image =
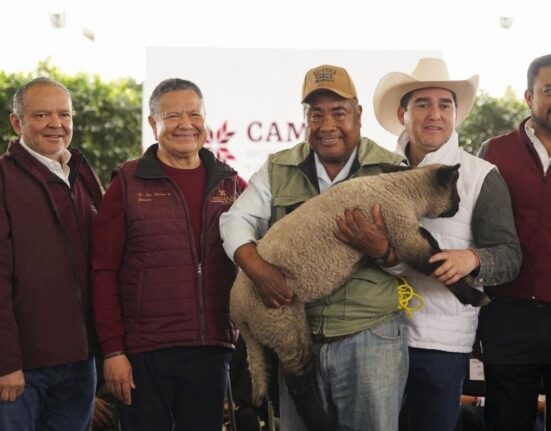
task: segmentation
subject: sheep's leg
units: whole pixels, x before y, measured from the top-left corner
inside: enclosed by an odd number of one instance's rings
[[[302,374],[284,373],[285,383],[290,396],[294,403],[298,414],[302,419],[306,427],[311,431],[331,431],[336,430],[336,418],[330,416],[324,409],[319,386],[316,377],[316,370],[313,362],[311,362],[309,368]]]
[[[255,406],[259,407],[267,396],[268,390],[268,375],[266,354],[262,345],[254,338],[246,324],[242,324],[239,329],[247,347],[247,358],[249,366],[249,370],[251,375],[252,393],[252,401]]]
[[[231,300],[232,315],[246,342],[249,354],[249,363],[253,386],[253,400],[256,404],[261,402],[267,392],[267,379],[265,354],[260,344],[272,348],[277,355],[282,367],[288,389],[299,414],[309,429],[313,431],[332,431],[331,422],[324,410],[312,360],[310,348],[310,336],[304,310],[304,304],[298,303],[277,308],[267,308],[255,302],[254,307],[249,303],[246,309],[237,297],[244,291],[240,285],[238,290],[234,284]],[[250,294],[249,301],[255,297]]]
[[[264,324],[267,320],[267,310],[256,295],[251,281],[244,272],[240,271],[232,288],[230,296],[230,309],[231,317],[238,328],[244,340],[247,347],[247,356],[249,368],[251,376],[252,396],[253,405],[260,406],[268,392],[268,365],[265,352],[262,345],[263,339],[254,334],[249,324],[257,322]]]
[[[437,269],[441,264],[441,262],[428,263],[428,260],[432,255],[441,251],[439,244],[429,231],[420,226],[418,240],[426,242],[424,245],[418,244],[419,246],[417,255],[405,256],[403,258],[417,269],[427,275],[429,275]],[[466,276],[448,287],[461,303],[465,304],[469,304],[473,306],[483,306],[491,302],[486,294],[472,287],[472,277]],[[413,251],[416,248],[408,248]]]
[[[301,374],[307,370],[311,361],[310,346],[310,333],[304,312],[304,304],[294,303],[277,308],[252,307],[247,310],[242,310],[242,320],[250,324],[248,328],[253,336],[262,344],[274,350],[284,370],[290,373]]]
[[[416,233],[406,235],[394,244],[394,246],[399,259],[402,261],[406,262],[424,274],[430,274],[438,265],[434,267],[428,263],[428,259],[434,254],[437,249],[439,250],[438,245],[430,233],[420,226]],[[432,241],[434,241],[436,248],[434,247]],[[424,236],[428,233],[428,237]]]
[[[256,405],[260,404],[267,392],[268,384],[266,356],[262,346],[268,347],[274,350],[286,374],[300,375],[305,373],[309,369],[311,360],[309,332],[305,316],[303,304],[294,304],[277,308],[266,308],[254,294],[252,285],[248,279],[243,283],[234,285],[230,301],[232,316],[242,334],[248,349],[249,365],[252,379],[253,399]],[[243,299],[247,295],[247,302]]]
[[[307,428],[312,431],[331,431],[335,429],[335,425],[324,409],[320,391],[316,377],[316,369],[311,354],[311,342],[303,304],[294,304],[291,306],[281,307],[280,311],[284,314],[285,328],[293,328],[288,333],[278,332],[278,336],[274,340],[272,347],[278,356],[280,361],[288,392],[292,399],[298,412]],[[275,324],[271,327],[281,328]]]

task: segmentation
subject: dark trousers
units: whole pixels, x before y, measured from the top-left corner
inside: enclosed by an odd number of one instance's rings
[[[405,392],[403,411],[400,429],[411,431],[453,431],[459,418],[461,390],[468,366],[469,354],[438,351],[425,349],[409,348],[409,357],[410,367]]]
[[[214,347],[179,347],[131,355],[129,359],[132,365],[133,376],[136,389],[132,390],[132,404],[128,406],[118,404],[122,431],[218,431],[222,430],[223,409],[231,351],[229,349]]]
[[[485,416],[487,429],[491,431],[533,431],[536,419],[537,399],[542,383],[546,394],[547,412],[551,412],[551,309],[526,300],[504,300],[496,299],[480,312],[479,336],[482,348],[486,386]],[[547,414],[547,429],[551,430],[551,414]]]
[[[532,431],[536,422],[538,396],[540,391],[542,376],[546,392],[546,411],[551,412],[551,366],[525,365],[503,365],[485,364],[486,393],[485,418],[487,431]],[[546,415],[547,429],[551,429],[550,415]]]

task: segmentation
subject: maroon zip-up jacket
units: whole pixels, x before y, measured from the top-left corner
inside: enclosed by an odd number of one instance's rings
[[[244,182],[233,169],[217,160],[209,150],[202,149],[199,154],[206,168],[205,202],[202,211],[201,256],[198,255],[186,200],[178,186],[163,170],[156,156],[158,145],[152,145],[140,159],[123,164],[118,173],[122,194],[124,218],[120,231],[113,232],[113,227],[118,225],[117,221],[104,220],[103,214],[109,213],[109,208],[101,208],[94,231],[93,248],[93,264],[94,278],[93,301],[98,336],[104,355],[116,351],[124,351],[129,354],[177,346],[216,346],[233,347],[237,333],[229,315],[229,293],[236,274],[236,268],[223,250],[218,225],[220,215],[227,210],[242,191]],[[119,249],[120,235],[124,235],[124,246],[120,254],[112,249]]]
[[[102,198],[102,189],[97,177],[80,152],[73,150],[70,162],[70,188],[31,156],[17,140],[10,143],[6,152],[0,159],[0,376],[21,369],[31,369],[82,361],[91,356],[90,345],[94,345],[90,303],[89,250],[93,220]]]
[[[520,125],[518,129],[503,135],[491,139],[483,145],[481,156],[497,166],[509,189],[517,233],[521,244],[523,260],[519,274],[516,279],[503,285],[485,288],[492,296],[536,300],[551,303],[551,266],[548,261],[551,254],[551,184],[548,173],[544,174],[541,162],[525,130],[526,119]]]

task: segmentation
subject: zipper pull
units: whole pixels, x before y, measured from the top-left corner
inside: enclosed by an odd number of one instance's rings
[[[202,274],[202,267],[200,262],[197,266],[197,272],[200,277]]]

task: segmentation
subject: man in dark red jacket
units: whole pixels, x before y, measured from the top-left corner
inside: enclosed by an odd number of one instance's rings
[[[551,157],[551,54],[534,59],[528,70],[528,82],[525,98],[532,116],[523,121],[517,130],[491,139],[482,145],[480,155],[497,166],[510,191],[516,228],[522,249],[523,261],[518,277],[510,283],[485,289],[494,299],[491,304],[481,310],[479,330],[483,355],[486,386],[485,416],[488,429],[496,431],[519,430],[533,430],[536,417],[539,388],[542,380],[545,388],[547,413],[551,412],[551,263],[551,184],[548,177]],[[551,414],[547,414],[547,428],[551,430]]]
[[[102,188],[95,174],[78,150],[67,150],[73,136],[71,95],[63,85],[46,78],[37,78],[18,89],[14,97],[11,124],[20,138],[10,143],[6,152],[0,159],[0,430],[31,430],[88,431],[91,422],[96,379],[92,347],[95,337],[91,320],[89,250],[93,220],[102,197]]]
[[[244,182],[230,166],[217,161],[211,152],[203,148],[207,134],[202,93],[194,83],[179,79],[167,79],[157,86],[151,96],[149,121],[158,143],[150,146],[141,158],[122,165],[107,192],[95,224],[93,246],[94,291],[93,299],[97,330],[105,360],[104,372],[107,385],[121,402],[120,415],[123,430],[221,430],[224,395],[227,383],[227,370],[237,334],[229,316],[229,293],[237,270],[223,250],[218,225],[219,216],[228,209],[244,187]]]

